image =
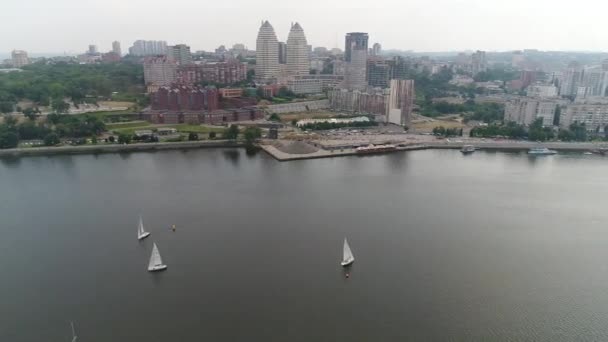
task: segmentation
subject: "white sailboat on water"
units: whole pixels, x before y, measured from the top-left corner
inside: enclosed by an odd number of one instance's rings
[[[77,341],[77,337],[75,333],[75,330],[73,321],[69,322],[71,323],[72,334],[73,338],[72,336],[72,342],[76,342]]]
[[[348,266],[354,262],[354,257],[351,250],[347,240],[345,237],[343,247],[343,258],[341,264],[344,267]]]
[[[157,247],[155,243],[154,242],[152,252],[149,263],[148,270],[149,271],[151,272],[165,270],[167,267],[167,265],[163,264],[161,256]]]
[[[139,219],[137,236],[138,240],[142,240],[150,235],[150,232],[146,232],[144,228],[142,216],[140,215]]]

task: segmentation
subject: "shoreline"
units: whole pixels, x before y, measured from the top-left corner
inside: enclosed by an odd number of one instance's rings
[[[244,143],[227,140],[215,140],[213,141],[195,141],[173,142],[145,143],[138,143],[122,145],[118,144],[73,146],[47,147],[16,148],[12,149],[0,149],[0,158],[14,158],[28,156],[63,155],[68,154],[101,154],[110,153],[133,152],[186,149],[209,148],[244,147]]]
[[[0,150],[0,158],[15,158],[29,156],[62,155],[77,154],[100,154],[113,153],[187,149],[244,147],[244,143],[227,140],[217,140],[209,141],[200,141],[169,142],[155,143],[137,143],[125,145],[114,144],[98,145],[18,148]],[[487,150],[511,152],[519,152],[526,151],[531,148],[540,146],[562,152],[582,152],[601,149],[606,149],[607,145],[596,143],[577,143],[555,142],[544,143],[528,142],[479,142],[473,145],[479,150]],[[358,154],[354,148],[328,149],[320,149],[316,152],[304,154],[294,154],[281,151],[267,141],[258,145],[262,150],[278,161],[284,161],[314,159],[359,155],[364,157],[371,154]],[[426,142],[422,143],[411,143],[391,151],[376,153],[371,155],[385,154],[400,152],[433,149],[460,149],[465,145],[472,144],[463,142]]]

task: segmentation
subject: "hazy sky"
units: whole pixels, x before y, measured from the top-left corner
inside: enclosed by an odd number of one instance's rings
[[[0,53],[6,53],[14,49],[23,49],[31,53],[42,52],[84,52],[89,44],[97,44],[100,51],[110,50],[113,39],[120,41],[124,52],[136,39],[165,40],[170,44],[183,43],[189,44],[193,50],[211,50],[222,44],[228,47],[235,43],[242,43],[255,50],[255,39],[261,20],[266,19],[272,23],[280,41],[286,39],[292,21],[298,21],[304,29],[310,45],[343,48],[344,33],[355,31],[369,32],[371,44],[379,41],[385,49],[396,49],[422,51],[440,51],[474,49],[491,50],[508,50],[528,48],[547,50],[575,50],[608,51],[608,30],[606,23],[608,1],[604,0],[364,0],[223,0],[3,0],[0,12]]]

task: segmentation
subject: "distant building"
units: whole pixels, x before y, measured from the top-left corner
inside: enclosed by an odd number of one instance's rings
[[[167,47],[167,56],[175,61],[178,65],[186,65],[192,63],[192,57],[189,45],[181,44],[176,45]]]
[[[153,57],[147,57],[144,61],[144,80],[146,85],[166,86],[175,82],[177,78],[177,63],[166,56],[157,56]]]
[[[89,44],[87,53],[90,55],[95,55],[99,54],[98,49],[96,45],[90,45]]]
[[[536,82],[538,73],[536,71],[526,70],[522,70],[520,73],[521,88],[524,89],[528,87],[530,85]]]
[[[362,90],[366,88],[367,84],[366,80],[367,72],[368,37],[367,33],[354,32],[352,33],[347,33],[345,40],[345,51],[344,58],[347,63],[346,68],[344,87],[348,89],[355,89]]]
[[[351,90],[335,88],[328,92],[328,96],[331,108],[335,110],[356,113],[380,115],[385,116],[387,113],[387,107],[389,99],[389,95],[385,91],[368,92],[364,92],[357,90]]]
[[[243,96],[243,89],[241,88],[220,88],[219,91],[220,97],[224,99],[225,98],[239,98]]]
[[[134,42],[133,46],[129,48],[129,54],[133,56],[144,56],[163,55],[167,55],[167,43],[164,41],[154,41],[138,40]]]
[[[279,64],[287,64],[287,44],[284,42],[278,42]]]
[[[485,51],[481,51],[477,50],[471,57],[471,70],[473,75],[477,75],[479,73],[488,71],[487,70],[487,64],[486,53]]]
[[[211,111],[219,109],[219,101],[217,88],[201,88],[197,86],[173,85],[161,87],[150,95],[151,101],[151,106],[152,110],[185,111],[203,111],[201,110]]]
[[[598,129],[603,131],[608,124],[608,103],[594,103],[592,101],[585,103],[576,103],[570,104],[561,112],[560,121],[560,127],[569,127],[572,123],[576,122],[585,124],[586,128],[590,131]]]
[[[259,83],[264,83],[275,82],[279,73],[279,45],[273,26],[267,21],[263,21],[259,30],[256,42],[256,73],[255,71],[256,78]]]
[[[527,88],[527,96],[529,97],[546,98],[554,97],[558,96],[558,88],[552,85],[532,85]]]
[[[119,56],[120,58],[122,55],[122,54],[120,42],[116,41],[115,40],[112,44],[112,52]]]
[[[415,95],[414,80],[391,80],[390,85],[390,93],[387,117],[387,122],[399,125],[411,125],[411,120]]]
[[[30,64],[30,60],[29,60],[27,52],[22,50],[13,50],[11,54],[11,63],[14,68],[20,68],[26,65]]]
[[[586,87],[586,97],[595,97],[599,96],[602,97],[607,96],[608,86],[608,72],[603,70],[600,66],[585,69],[582,78],[581,87]]]
[[[321,82],[321,86],[322,92],[339,86],[344,80],[344,76],[340,75],[316,74],[312,75],[295,76],[291,79],[296,80],[313,80]],[[314,84],[317,82],[311,82],[308,84]]]
[[[381,44],[377,43],[374,43],[373,46],[372,51],[372,55],[375,56],[379,56],[381,53],[382,47],[381,49]]]
[[[375,87],[388,88],[391,77],[392,69],[390,61],[380,57],[369,58],[367,64],[367,79],[369,86]]]
[[[287,41],[287,69],[288,75],[293,76],[305,75],[309,74],[310,60],[310,56],[309,47],[302,27],[297,22],[291,26]]]
[[[581,66],[576,62],[572,62],[568,67],[563,73],[561,82],[560,87],[560,95],[565,96],[574,96],[578,93],[578,88],[581,84],[583,76],[583,72]]]
[[[247,63],[236,60],[232,60],[225,62],[211,62],[200,64],[196,64],[182,65],[177,68],[177,81],[182,84],[189,84],[191,85],[203,82],[214,83],[224,85],[228,85],[241,82],[247,79]]]
[[[101,54],[101,61],[105,63],[113,63],[120,62],[121,58],[120,55],[112,51],[110,52]]]
[[[317,94],[322,93],[323,89],[323,85],[321,80],[317,79],[289,79],[287,82],[288,89],[292,91],[296,94]]]
[[[329,55],[330,54],[328,49],[324,47],[315,47],[313,50],[313,55],[317,57],[328,57]]]
[[[555,113],[558,106],[564,102],[557,99],[544,99],[524,97],[519,97],[507,101],[505,105],[505,110],[504,121],[508,123],[512,121],[523,125],[529,125],[537,119],[542,118],[544,126],[548,127],[553,126]]]

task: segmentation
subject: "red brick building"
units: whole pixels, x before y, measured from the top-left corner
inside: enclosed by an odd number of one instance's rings
[[[155,92],[151,93],[151,106],[152,110],[163,110],[179,112],[188,111],[200,111],[204,110],[209,111],[217,110],[219,107],[219,95],[217,89],[213,88],[202,88],[197,86],[175,85],[159,87]]]
[[[206,82],[221,84],[231,84],[240,82],[247,79],[247,63],[240,62],[235,60],[236,61],[218,62],[211,62],[202,64],[186,65],[179,66],[177,72],[177,82],[183,84],[191,85]]]

